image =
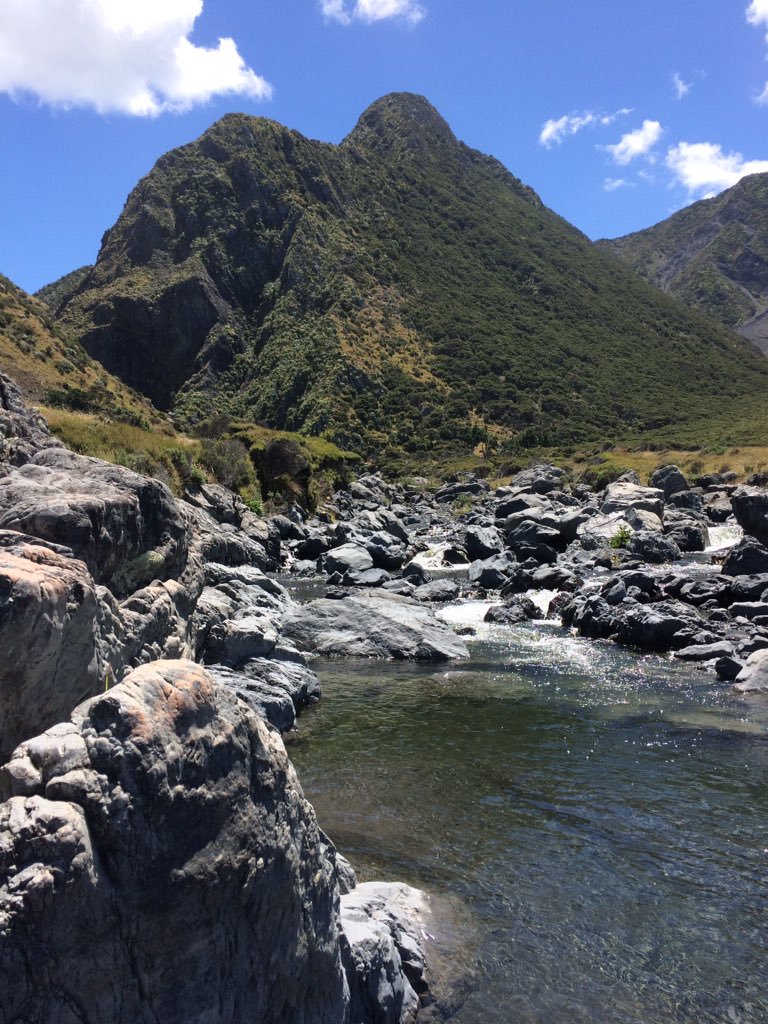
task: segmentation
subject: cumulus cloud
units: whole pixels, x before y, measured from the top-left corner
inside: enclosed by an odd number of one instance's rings
[[[678,183],[682,184],[692,195],[703,197],[717,193],[735,184],[746,175],[768,171],[768,160],[745,160],[740,152],[724,153],[721,145],[710,143],[693,143],[682,142],[668,150],[665,163],[673,173]]]
[[[675,72],[672,77],[672,81],[677,100],[682,100],[690,91],[692,87],[692,83],[685,82],[679,73]]]
[[[649,154],[660,138],[662,133],[662,126],[658,121],[644,120],[641,127],[623,135],[618,143],[606,146],[606,150],[610,152],[615,162],[620,165],[625,166],[640,156]]]
[[[263,100],[271,95],[271,86],[246,65],[231,37],[219,39],[215,49],[194,45],[188,37],[203,8],[203,0],[2,0],[0,7],[0,93],[32,93],[45,103],[66,107],[91,107],[102,113],[117,112],[139,116],[154,116],[167,111],[181,112],[221,94],[235,94]]]
[[[355,0],[351,4],[344,0],[320,0],[322,10],[324,15],[343,24],[350,24],[356,20],[371,23],[393,18],[401,18],[414,25],[425,17],[427,10],[416,0]]]
[[[560,143],[568,136],[574,135],[586,128],[592,126],[606,126],[611,124],[620,117],[632,113],[631,109],[623,108],[611,114],[602,114],[590,111],[585,111],[548,120],[542,128],[539,137],[539,142],[547,148]]]

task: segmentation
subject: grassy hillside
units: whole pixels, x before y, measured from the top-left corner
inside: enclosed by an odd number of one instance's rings
[[[0,368],[15,380],[28,400],[35,404],[42,404],[73,410],[101,412],[115,420],[147,427],[165,421],[142,394],[135,392],[93,360],[76,340],[53,321],[50,309],[41,302],[25,293],[0,274]]]
[[[700,436],[744,433],[768,441],[768,362],[729,330],[659,293],[541,204],[537,196],[494,160],[459,143],[438,113],[421,97],[397,93],[374,103],[340,147],[317,143],[266,119],[228,114],[194,143],[166,155],[132,193],[83,288],[65,305],[62,321],[107,368],[192,426],[215,409],[236,418],[330,439],[393,467],[485,449],[527,452],[541,445],[578,445],[650,435],[668,443],[701,444]]]
[[[768,174],[755,174],[747,177],[717,197],[697,202],[651,228],[613,240],[602,240],[598,245],[620,257],[645,278],[692,307],[703,311],[740,330],[764,351],[768,351]]]

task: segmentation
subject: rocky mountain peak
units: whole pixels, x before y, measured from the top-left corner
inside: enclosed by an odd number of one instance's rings
[[[346,138],[343,144],[380,152],[424,150],[457,145],[457,141],[447,122],[425,98],[414,93],[402,92],[388,94],[371,104],[362,114],[355,128]]]

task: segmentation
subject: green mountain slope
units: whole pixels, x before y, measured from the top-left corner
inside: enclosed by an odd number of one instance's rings
[[[386,456],[471,448],[480,441],[525,446],[625,438],[651,432],[694,444],[704,426],[718,437],[735,431],[734,402],[749,434],[766,422],[768,363],[733,333],[661,294],[548,209],[498,162],[458,142],[441,116],[421,97],[397,93],[375,102],[340,146],[317,143],[266,119],[228,114],[195,142],[165,155],[133,191],[118,222],[105,236],[96,265],[63,309],[63,322],[109,370],[189,422],[209,414],[212,408],[277,427],[329,436],[350,448]]]
[[[35,293],[35,297],[45,304],[54,312],[68,300],[86,278],[92,267],[87,265],[70,272],[57,280],[44,286]]]
[[[768,353],[768,173],[748,176],[718,196],[695,203],[651,228],[613,240],[601,240],[598,245],[620,257],[645,278],[689,305],[714,316],[733,327],[764,351]]]
[[[142,394],[136,393],[108,372],[83,349],[79,342],[53,322],[51,310],[39,300],[26,293],[0,274],[0,369],[12,377],[30,402],[81,412],[101,413],[111,420],[148,427],[165,420]]]

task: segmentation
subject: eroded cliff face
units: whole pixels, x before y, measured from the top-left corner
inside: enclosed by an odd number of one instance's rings
[[[305,1021],[334,1024],[344,1021],[349,998],[339,945],[337,877],[334,854],[303,794],[279,736],[229,691],[217,685],[201,666],[178,660],[140,667],[116,688],[84,704],[67,722],[20,746],[4,770],[2,786],[9,799],[0,808],[0,973],[6,981],[0,989],[0,1015],[4,1021],[111,1024],[253,1021],[278,1024]]]

